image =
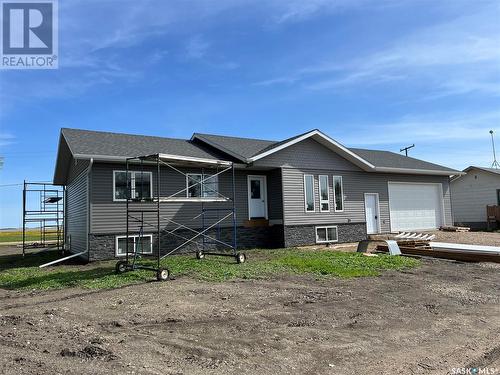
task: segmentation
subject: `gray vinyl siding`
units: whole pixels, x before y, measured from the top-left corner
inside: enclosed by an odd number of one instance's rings
[[[452,200],[454,219],[456,223],[475,223],[486,222],[486,205],[497,205],[497,189],[500,189],[500,174],[494,174],[475,169],[470,171],[466,175],[454,180],[451,182]]]
[[[92,234],[123,233],[126,228],[126,202],[113,202],[113,170],[125,170],[125,166],[120,164],[96,163],[92,169],[91,210],[91,226],[90,230]],[[244,225],[248,217],[248,194],[247,175],[266,175],[268,184],[268,210],[270,219],[282,219],[281,196],[281,170],[263,171],[247,171],[237,170],[235,174],[236,206],[237,225]],[[202,203],[160,203],[160,223],[162,227],[166,226],[170,220],[192,227],[199,227],[203,224],[201,218],[192,219],[201,213]],[[186,187],[186,177],[170,168],[161,167],[160,194],[164,197],[173,194]],[[219,175],[219,192],[232,198],[231,172],[227,171]],[[137,209],[154,209],[157,204],[149,203],[131,203],[130,207]],[[233,203],[206,203],[205,208],[230,208]],[[144,213],[145,221],[156,226],[157,220],[156,213]],[[156,195],[156,167],[147,167],[143,170],[152,172],[153,178],[153,194]],[[201,168],[179,168],[183,173],[201,173]],[[129,225],[132,231],[139,231],[139,223],[130,221]],[[212,223],[217,220],[217,213],[211,213],[212,217],[207,217],[207,221]],[[155,228],[151,226],[144,226],[145,232],[154,232]],[[205,168],[205,173],[215,174],[216,171]],[[220,219],[229,212],[220,211]],[[231,220],[226,220],[223,225],[232,225]],[[177,196],[187,196],[185,191]],[[130,168],[135,170],[139,168]],[[275,206],[279,203],[279,207]]]
[[[65,219],[66,223],[66,238],[71,237],[71,247],[70,252],[75,253],[82,252],[87,250],[87,241],[88,233],[87,229],[88,209],[88,177],[86,171],[89,162],[80,161],[78,169],[74,166],[70,167],[70,174],[72,177],[72,181],[68,183],[66,190],[66,215]]]
[[[355,171],[362,171],[361,169],[344,158],[312,139],[307,139],[266,157],[255,162],[252,166],[259,167],[264,167],[309,168],[313,169],[319,166],[327,166],[329,169]]]
[[[365,222],[364,193],[379,193],[381,232],[390,232],[390,219],[388,189],[388,182],[408,182],[441,183],[443,188],[445,223],[450,225],[452,221],[451,210],[450,191],[447,177],[389,174],[379,174],[363,172],[343,171],[332,169],[283,168],[282,174],[284,197],[284,225],[314,224],[357,223]],[[330,212],[319,212],[319,182],[318,175],[325,174],[329,176],[330,203]],[[315,204],[316,212],[305,212],[304,191],[304,174],[310,174],[314,175]],[[332,180],[333,176],[342,176],[343,180],[344,206],[343,212],[334,212],[334,196]]]
[[[89,160],[77,159],[71,159],[71,164],[69,168],[68,179],[68,183],[67,181],[68,187],[71,182],[83,172],[86,171],[90,163]]]
[[[277,169],[270,171],[267,175],[268,201],[268,214],[269,220],[283,220],[283,203],[282,186],[282,182],[281,169]],[[248,198],[244,199],[247,201]]]

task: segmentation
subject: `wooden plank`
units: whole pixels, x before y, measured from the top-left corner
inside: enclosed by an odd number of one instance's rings
[[[500,263],[500,256],[495,254],[482,253],[478,252],[454,251],[448,251],[444,249],[440,250],[410,247],[400,246],[400,249],[403,255],[411,255],[424,256],[462,261],[469,262],[491,262]],[[385,245],[378,245],[376,250],[381,251],[388,252],[388,247]]]
[[[441,231],[456,232],[469,232],[471,228],[467,227],[449,226],[441,226],[440,229]]]
[[[439,249],[446,249],[450,251],[456,250],[461,251],[481,252],[485,252],[495,254],[500,256],[500,247],[488,246],[477,245],[459,244],[451,243],[433,242],[428,243],[432,248]]]
[[[225,197],[160,197],[159,199],[161,203],[170,202],[195,203],[199,203],[202,202],[206,203],[215,202],[225,202],[230,201],[230,199]],[[154,199],[155,203],[158,200]]]

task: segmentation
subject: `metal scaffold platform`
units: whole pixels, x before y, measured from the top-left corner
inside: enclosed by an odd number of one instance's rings
[[[158,280],[168,280],[170,273],[169,269],[161,267],[161,260],[178,252],[190,244],[195,244],[197,260],[209,255],[234,257],[237,263],[246,262],[246,254],[237,252],[237,242],[235,174],[235,164],[229,161],[195,158],[188,158],[164,154],[154,154],[126,159],[126,241],[125,260],[116,263],[116,272],[121,273],[141,269],[154,271]],[[190,225],[184,220],[176,220],[168,215],[162,214],[162,210],[175,203],[178,210],[183,210],[184,205],[201,204],[200,212],[189,220],[194,225]],[[161,174],[162,168],[173,171],[186,181],[186,187],[171,194],[166,194],[169,180]],[[155,267],[139,264],[138,259],[151,255],[144,251],[148,244],[153,248],[152,233],[156,234],[156,242]],[[219,175],[230,175],[230,192],[226,196],[220,192],[218,186]],[[225,228],[231,228],[230,236],[222,236],[223,223]],[[172,249],[162,249],[162,243],[169,242],[174,244]],[[180,169],[185,167],[197,171],[186,173]],[[152,171],[156,171],[156,181],[153,177]],[[147,189],[147,183],[152,187]],[[180,209],[178,203],[183,205]]]
[[[24,181],[23,186],[23,239],[22,244],[23,258],[26,254],[26,250],[32,248],[55,248],[64,251],[64,207],[65,189],[61,186],[56,186],[50,183],[42,182],[30,182]],[[35,230],[39,231],[39,236],[37,241],[27,240],[27,234]]]

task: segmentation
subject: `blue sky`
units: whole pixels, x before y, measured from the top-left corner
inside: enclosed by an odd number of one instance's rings
[[[64,0],[59,3],[59,70],[0,71],[0,154],[6,158],[0,176],[0,185],[20,183],[24,180],[52,180],[59,128],[68,127],[188,138],[194,131],[279,140],[313,128],[319,128],[345,145],[396,151],[402,146],[415,143],[412,156],[460,169],[472,164],[488,166],[492,160],[488,130],[493,129],[500,135],[500,2],[479,0],[307,0],[223,0],[212,1]],[[0,188],[0,227],[17,226],[21,223],[21,187],[4,187]]]

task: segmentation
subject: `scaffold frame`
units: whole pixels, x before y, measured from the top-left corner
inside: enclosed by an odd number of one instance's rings
[[[126,158],[126,240],[125,259],[116,263],[116,273],[144,269],[154,271],[158,280],[167,280],[171,272],[166,268],[161,268],[161,260],[180,251],[185,246],[198,239],[202,238],[202,249],[196,251],[196,259],[202,259],[207,255],[227,256],[234,257],[237,263],[242,263],[246,261],[246,254],[237,252],[236,192],[235,181],[235,164],[229,161],[197,158],[182,157],[174,155],[157,153],[148,155]],[[194,216],[191,220],[201,219],[201,228],[194,228],[161,214],[161,205],[170,203],[201,203],[201,212]],[[163,166],[182,175],[186,180],[186,187],[166,196],[162,196],[161,171]],[[156,252],[155,257],[156,267],[142,265],[137,262],[140,257],[147,256],[143,251],[145,227],[153,230],[156,235]],[[210,187],[206,182],[225,173],[231,175],[231,191],[230,196],[226,196],[217,189]],[[150,193],[144,196],[145,166],[152,167],[156,170],[156,189],[153,188],[154,178],[150,181],[151,186]],[[161,243],[166,236],[171,236],[184,241],[172,249],[163,253]],[[221,241],[221,223],[231,219],[232,234],[231,241]],[[183,167],[201,169],[201,178],[197,180],[190,176],[193,172],[182,172]],[[137,195],[136,178],[134,176],[134,187],[132,187],[132,176],[131,172],[140,173],[140,191],[141,195]],[[190,197],[188,189],[200,185],[201,196]],[[206,203],[230,203],[230,207],[220,208],[206,207]],[[226,251],[207,251],[208,245],[217,245],[226,249]],[[211,223],[207,218],[207,214],[216,212],[217,220]],[[155,223],[146,220],[145,214],[155,214]],[[140,247],[134,239],[134,249],[130,249],[132,236],[138,237]],[[205,167],[217,172],[206,177]],[[131,228],[132,223],[139,224],[139,233]],[[181,229],[187,232],[192,236],[176,233]],[[146,209],[139,206],[145,203],[150,203]],[[214,228],[216,232],[215,236],[208,233]],[[172,230],[168,229],[169,224],[175,226]],[[205,197],[205,188],[210,193]]]
[[[23,186],[23,209],[22,254],[24,258],[26,255],[26,250],[30,248],[56,248],[64,253],[65,213],[64,205],[66,191],[64,187],[55,185],[47,182],[29,182],[24,179]],[[39,242],[35,242],[27,241],[27,232],[31,223],[38,223],[40,232]],[[32,195],[38,196],[38,205],[34,206]],[[48,241],[48,234],[54,234],[55,231],[55,239]]]

